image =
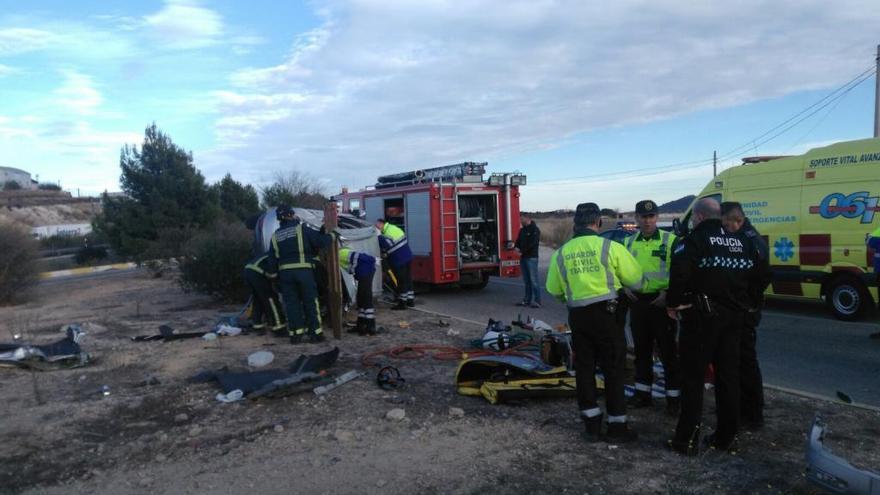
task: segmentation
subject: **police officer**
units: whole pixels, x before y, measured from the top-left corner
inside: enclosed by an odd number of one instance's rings
[[[289,206],[281,205],[276,208],[276,215],[281,224],[279,229],[272,235],[269,260],[269,269],[278,272],[288,320],[288,328],[291,344],[300,343],[307,332],[310,342],[320,342],[325,340],[321,327],[320,312],[313,262],[320,249],[328,247],[331,242],[331,237],[325,233],[323,225],[320,231],[309,225],[304,225]]]
[[[600,208],[594,203],[578,204],[574,219],[574,237],[552,254],[546,285],[547,292],[567,304],[574,349],[578,404],[585,427],[585,438],[591,442],[601,439],[602,411],[598,406],[595,379],[595,371],[597,362],[604,372],[606,405],[608,414],[606,439],[622,442],[636,440],[637,434],[628,428],[623,378],[626,349],[625,337],[615,320],[618,290],[623,286],[639,290],[642,285],[642,270],[623,245],[596,235],[601,223]]]
[[[414,307],[414,295],[411,271],[412,253],[408,244],[406,236],[402,229],[380,217],[376,221],[375,226],[380,232],[379,241],[383,256],[387,259],[397,280],[398,294],[398,304],[391,309],[402,310],[408,307]]]
[[[636,203],[636,218],[639,231],[624,240],[624,244],[644,271],[645,285],[637,292],[627,291],[630,300],[630,318],[635,354],[635,395],[630,403],[634,407],[651,407],[652,401],[653,368],[655,341],[659,348],[665,379],[666,407],[668,414],[678,415],[680,399],[679,366],[676,339],[677,324],[666,315],[666,290],[669,284],[669,267],[673,245],[676,239],[675,234],[657,229],[657,206],[652,200],[643,200]]]
[[[720,218],[720,205],[713,198],[702,198],[693,207],[693,231],[674,248],[667,299],[667,313],[672,318],[681,320],[679,347],[682,370],[682,405],[674,438],[669,441],[669,447],[685,455],[699,454],[705,371],[710,363],[714,363],[717,424],[716,432],[706,437],[706,443],[719,450],[734,451],[739,420],[739,347],[744,317],[753,302],[748,291],[769,281],[769,267],[766,260],[761,260],[756,247],[750,239],[732,234],[723,228]]]
[[[277,293],[272,284],[273,280],[277,278],[277,273],[269,271],[269,253],[264,253],[253,258],[246,264],[243,276],[245,281],[252,293],[252,312],[251,319],[254,331],[259,335],[265,335],[267,324],[274,336],[284,336],[286,332],[282,332],[286,327],[283,310]]]
[[[376,259],[371,255],[342,247],[339,251],[339,261],[341,269],[346,271],[354,277],[357,285],[356,300],[358,311],[358,320],[354,331],[360,335],[376,335],[375,316],[375,311],[373,303],[372,284],[376,269]]]
[[[763,292],[766,286],[750,288],[749,292],[752,299],[750,308],[745,315],[740,344],[740,418],[744,426],[751,429],[760,429],[763,425],[763,412],[764,400],[762,376],[758,360],[756,347],[757,329],[762,317],[761,310],[764,301]],[[725,202],[721,204],[722,224],[727,231],[747,238],[753,242],[763,260],[769,260],[769,248],[765,240],[745,216],[741,204],[737,202]]]

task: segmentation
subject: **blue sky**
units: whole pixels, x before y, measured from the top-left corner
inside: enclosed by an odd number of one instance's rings
[[[620,1],[608,6],[575,1],[531,0],[418,1],[380,0],[292,2],[186,1],[144,2],[0,1],[0,165],[19,167],[85,195],[118,188],[120,146],[141,143],[144,128],[154,121],[181,146],[193,151],[196,165],[211,182],[229,172],[238,180],[261,186],[286,169],[310,172],[331,191],[370,184],[380,174],[463,161],[489,161],[491,171],[520,170],[530,177],[521,199],[526,209],[570,208],[585,200],[624,210],[643,197],[662,202],[699,191],[711,175],[711,166],[676,167],[648,174],[629,171],[710,158],[713,150],[723,153],[753,139],[873,65],[880,1],[745,1],[730,5],[668,1]],[[837,103],[776,139],[722,161],[722,167],[736,164],[738,156],[802,152],[815,145],[871,135],[873,114],[873,79],[868,79]]]

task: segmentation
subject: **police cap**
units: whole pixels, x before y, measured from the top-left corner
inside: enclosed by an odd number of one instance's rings
[[[276,218],[279,220],[292,218],[296,215],[294,211],[289,205],[280,205],[276,207]]]
[[[601,211],[597,204],[589,202],[591,203],[582,203],[577,206],[574,218],[574,223],[578,225],[584,225],[588,224],[591,218],[595,218],[600,215]]]
[[[636,214],[641,216],[648,215],[654,215],[658,214],[658,208],[655,202],[651,200],[643,200],[636,203]]]

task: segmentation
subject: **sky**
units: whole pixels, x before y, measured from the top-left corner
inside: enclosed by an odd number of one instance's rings
[[[663,202],[698,192],[712,176],[711,153],[718,150],[721,169],[737,164],[743,155],[799,153],[835,141],[870,137],[873,131],[874,77],[870,77],[830,105],[769,142],[757,138],[875,65],[880,5],[876,0],[793,0],[724,2],[509,0],[195,1],[0,1],[0,166],[14,166],[80,195],[119,190],[119,156],[122,145],[142,143],[144,129],[153,122],[183,148],[192,151],[196,167],[213,183],[228,173],[241,182],[265,187],[279,171],[298,170],[312,175],[331,193],[372,184],[379,175],[467,161],[487,161],[491,172],[521,171],[529,177],[520,201],[526,210],[554,210],[591,200],[609,208],[631,209],[636,201],[648,198]]]

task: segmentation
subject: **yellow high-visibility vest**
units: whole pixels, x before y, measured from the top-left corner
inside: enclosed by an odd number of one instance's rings
[[[643,275],[646,280],[645,285],[640,292],[647,294],[657,293],[668,288],[669,282],[669,267],[671,263],[672,249],[676,236],[669,232],[657,230],[651,238],[644,239],[639,231],[623,240],[627,250],[631,253],[643,270]]]
[[[594,234],[588,234],[575,237],[566,243],[552,255],[547,278],[546,289],[553,296],[565,301],[569,308],[581,307],[617,298],[617,291],[623,286],[636,290],[641,289],[644,282],[642,269],[633,257],[622,244],[606,239]]]

